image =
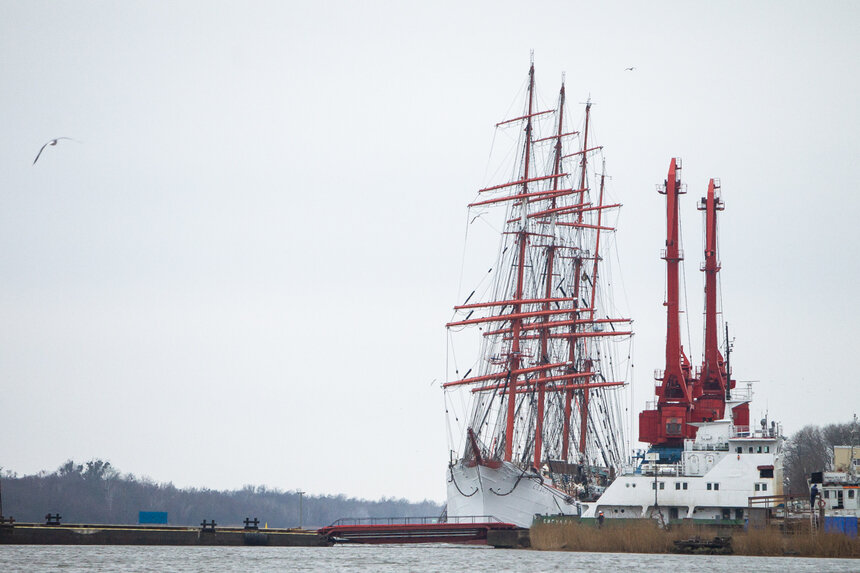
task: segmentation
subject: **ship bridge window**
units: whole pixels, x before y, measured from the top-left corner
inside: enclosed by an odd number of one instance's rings
[[[712,483],[708,482],[706,488],[707,486],[707,490],[712,490]]]
[[[754,487],[754,489],[756,492],[760,491],[760,484],[758,483],[756,483]]]
[[[753,448],[751,445],[748,449],[748,453],[753,453]]]
[[[757,453],[762,453],[762,446],[758,446],[757,449]]]
[[[765,453],[769,453],[770,449],[769,446],[765,446],[764,449]]]
[[[849,499],[853,499],[855,497],[853,489],[849,489],[848,492],[848,497]]]
[[[824,489],[824,493],[823,497],[826,499],[829,499],[829,490]]]
[[[661,490],[665,489],[665,482],[659,482],[659,489]]]
[[[736,451],[738,454],[743,453],[743,448],[740,446],[739,445],[736,449]]]
[[[681,482],[675,482],[675,488],[676,490],[680,490],[681,486]]]
[[[688,488],[688,484],[687,482],[683,482],[683,490],[687,490]]]
[[[771,466],[770,468],[762,468],[758,471],[760,471],[760,478],[773,478],[774,476],[774,470]]]

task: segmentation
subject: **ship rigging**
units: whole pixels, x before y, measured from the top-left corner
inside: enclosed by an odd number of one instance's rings
[[[496,124],[497,131],[517,130],[514,167],[508,181],[496,181],[478,190],[476,200],[469,204],[469,223],[491,217],[491,211],[498,211],[500,235],[497,263],[454,311],[454,317],[447,324],[454,374],[445,385],[447,410],[457,407],[456,392],[463,401],[457,443],[451,446],[459,460],[449,467],[449,515],[475,510],[472,494],[456,481],[473,483],[482,490],[487,471],[505,469],[516,479],[482,493],[485,511],[495,495],[513,492],[524,478],[566,494],[566,508],[556,500],[548,504],[553,513],[566,513],[576,506],[570,500],[596,496],[627,460],[630,443],[625,426],[629,405],[626,387],[632,360],[632,320],[617,310],[610,287],[614,225],[609,220],[621,205],[611,201],[601,146],[593,143],[592,102],[585,102],[582,129],[567,128],[568,107],[563,82],[553,109],[539,108],[533,63],[529,69],[523,112]],[[451,335],[464,329],[478,335],[480,351],[463,377],[456,366],[459,348]],[[523,509],[529,517],[542,508]],[[473,477],[464,467],[477,468]]]

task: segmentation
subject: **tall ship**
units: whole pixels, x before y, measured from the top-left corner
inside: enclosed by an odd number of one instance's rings
[[[591,100],[576,106],[583,114],[577,126],[570,126],[564,80],[550,108],[540,106],[533,61],[525,83],[521,110],[496,124],[496,140],[510,143],[490,179],[469,205],[467,237],[476,226],[494,236],[498,245],[479,266],[486,270],[469,282],[448,326],[449,376],[444,386],[451,455],[447,475],[447,517],[487,516],[529,528],[535,514],[579,514],[582,503],[597,500],[630,459],[630,419],[631,320],[617,309],[610,286],[616,280],[613,226],[620,204],[611,200],[602,147],[594,142]]]
[[[667,522],[674,519],[691,519],[728,521],[748,518],[748,507],[769,507],[775,496],[781,496],[783,479],[781,427],[765,417],[757,424],[750,424],[751,389],[738,387],[730,366],[731,347],[727,325],[722,350],[719,341],[718,274],[721,267],[718,255],[717,214],[724,209],[719,180],[711,179],[698,207],[704,213],[705,225],[704,263],[700,266],[705,275],[704,346],[701,366],[694,368],[681,345],[679,286],[680,264],[684,257],[680,239],[680,197],[686,191],[681,179],[681,161],[672,158],[666,180],[658,189],[666,198],[667,237],[662,257],[666,262],[666,305],[667,319],[665,368],[655,372],[655,398],[639,416],[639,440],[650,444],[648,451],[622,472],[595,502],[582,504],[583,517],[628,518],[645,517]]]

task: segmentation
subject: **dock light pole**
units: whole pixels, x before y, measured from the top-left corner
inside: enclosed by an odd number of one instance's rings
[[[303,499],[304,491],[299,490],[296,492],[299,496],[299,529],[303,529]]]

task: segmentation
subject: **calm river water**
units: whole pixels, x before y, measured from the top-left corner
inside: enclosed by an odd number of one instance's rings
[[[199,547],[61,546],[0,546],[0,569],[3,573],[57,570],[68,572],[112,571],[123,572],[163,571],[168,572],[306,572],[460,572],[478,573],[563,571],[567,572],[636,571],[679,573],[683,572],[726,571],[765,573],[816,572],[860,572],[860,560],[753,557],[547,552],[495,549],[479,546],[431,545],[396,546],[364,546],[350,545],[327,548]]]

